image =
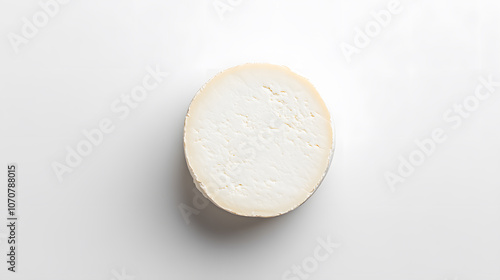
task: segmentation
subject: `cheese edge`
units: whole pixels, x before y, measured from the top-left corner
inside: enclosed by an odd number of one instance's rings
[[[193,179],[193,181],[196,187],[202,194],[206,198],[221,209],[233,214],[246,217],[267,218],[276,217],[290,212],[296,209],[307,201],[317,190],[323,181],[330,167],[335,148],[335,127],[329,110],[326,104],[317,90],[311,82],[306,78],[294,72],[287,66],[265,63],[247,63],[225,69],[219,72],[207,81],[197,92],[192,99],[189,105],[184,122],[183,133],[183,140],[184,154],[188,169]],[[327,114],[328,123],[330,124],[330,128],[332,143],[329,152],[328,163],[319,181],[312,189],[307,197],[300,203],[287,211],[274,214],[265,215],[263,214],[249,214],[241,213],[235,210],[224,207],[220,205],[208,195],[206,187],[196,175],[190,163],[190,160],[187,152],[186,141],[187,124],[190,116],[189,113],[195,100],[203,91],[206,86],[216,78],[224,73],[235,71],[241,67],[246,67],[248,66],[262,66],[285,69],[290,74],[308,86],[311,90],[321,102],[321,105]]]

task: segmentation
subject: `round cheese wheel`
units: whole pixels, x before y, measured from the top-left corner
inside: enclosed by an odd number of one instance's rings
[[[185,119],[184,134],[184,147],[187,164],[196,186],[207,198],[222,209],[241,216],[264,217],[271,217],[280,215],[295,209],[310,197],[322,181],[329,167],[334,147],[332,123],[328,109],[317,91],[308,80],[290,71],[287,67],[268,64],[244,64],[226,70],[218,74],[205,84],[195,96],[191,103]]]

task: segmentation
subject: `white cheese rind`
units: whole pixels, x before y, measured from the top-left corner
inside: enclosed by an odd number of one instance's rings
[[[245,64],[228,69],[218,74],[203,86],[193,99],[186,116],[184,130],[184,147],[187,164],[196,186],[208,199],[221,208],[237,215],[260,217],[271,217],[281,215],[294,209],[307,200],[320,184],[328,169],[333,152],[333,130],[329,112],[319,94],[308,80],[292,72],[286,67],[268,64]]]

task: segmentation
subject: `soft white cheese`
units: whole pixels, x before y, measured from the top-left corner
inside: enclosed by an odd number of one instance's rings
[[[333,131],[329,112],[318,92],[308,80],[292,72],[286,67],[268,64],[245,64],[225,70],[214,77],[198,92],[192,101],[185,119],[184,134],[184,145],[186,161],[196,186],[208,199],[221,208],[235,214],[245,216],[268,217],[280,215],[295,209],[311,196],[321,182],[327,171],[333,151]]]

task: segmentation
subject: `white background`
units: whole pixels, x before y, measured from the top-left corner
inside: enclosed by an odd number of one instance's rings
[[[481,76],[500,81],[500,6],[498,1],[401,0],[402,11],[348,61],[340,46],[344,43],[355,46],[356,28],[363,29],[374,17],[370,14],[387,8],[389,0],[301,1],[292,0],[230,1],[231,9],[217,11],[212,0],[167,1],[155,0],[74,0],[59,7],[59,11],[29,39],[22,36],[23,18],[29,19],[42,10],[38,0],[1,0],[0,5],[0,157],[1,175],[0,279],[44,280],[207,279],[281,279],[290,267],[310,261],[319,239],[330,238],[341,245],[306,276],[310,279],[375,280],[500,280],[500,86],[456,127],[442,115],[474,94]],[[188,105],[197,90],[216,72],[245,62],[268,62],[287,66],[306,77],[316,86],[333,114],[336,133],[336,149],[330,170],[318,191],[304,205],[284,216],[270,219],[253,219],[234,216],[211,205],[190,216],[188,225],[178,207],[184,205],[193,207],[194,187],[184,160],[182,141],[183,121]],[[6,271],[6,165],[12,162],[18,163],[18,273]],[[107,117],[116,128],[70,172],[64,174],[60,183],[52,166],[56,162],[64,164],[68,149],[85,140],[81,130],[95,129]],[[387,172],[397,173],[400,155],[407,159],[417,148],[414,141],[429,138],[436,127],[445,130],[446,138],[405,181],[391,188],[384,177]],[[109,106],[122,95],[129,95],[147,74],[148,66],[171,74],[122,120]],[[27,41],[17,46],[10,41],[14,33]]]

